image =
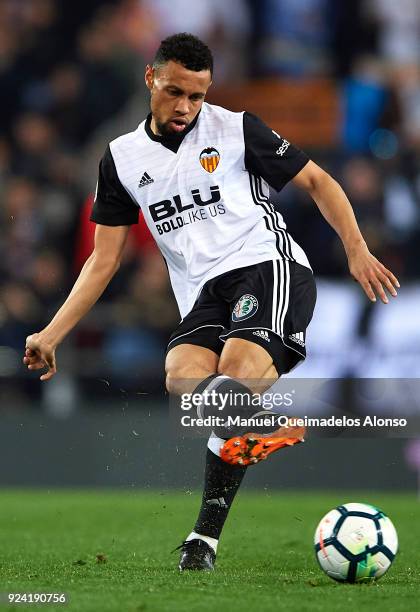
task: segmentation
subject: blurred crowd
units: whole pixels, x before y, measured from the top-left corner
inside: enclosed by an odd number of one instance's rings
[[[214,80],[217,85],[267,77],[302,79],[329,78],[335,82],[342,106],[339,128],[340,141],[334,150],[316,148],[308,153],[343,184],[372,250],[402,278],[417,278],[420,249],[420,4],[419,0],[243,0],[167,0],[85,0],[82,4],[59,0],[1,0],[0,5],[0,312],[0,378],[23,372],[20,362],[25,336],[43,326],[66,296],[92,246],[92,224],[88,221],[98,162],[108,140],[135,127],[148,111],[148,100],[143,83],[144,67],[164,37],[179,30],[195,33],[206,41],[214,51],[216,66]],[[142,226],[133,231],[122,268],[93,314],[83,322],[68,344],[73,351],[83,347],[86,355],[101,353],[109,371],[122,381],[161,370],[165,343],[178,318],[163,262]],[[336,237],[305,196],[289,186],[275,199],[293,234],[307,252],[317,276],[340,277],[346,274],[346,261]],[[77,358],[79,376],[96,376],[95,368]]]

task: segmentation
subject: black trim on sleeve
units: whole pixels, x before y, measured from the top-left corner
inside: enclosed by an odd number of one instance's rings
[[[139,214],[140,208],[131,198],[119,179],[112,154],[109,145],[108,146],[104,155],[100,162],[97,189],[90,220],[102,225],[113,226],[138,224]]]
[[[245,112],[243,116],[243,123],[245,147],[245,168],[254,175],[261,176],[270,186],[279,191],[302,170],[309,160],[307,155],[284,138],[276,133],[255,115]]]

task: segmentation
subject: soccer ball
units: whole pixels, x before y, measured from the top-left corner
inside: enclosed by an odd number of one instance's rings
[[[379,509],[370,505],[358,503],[347,503],[336,508],[327,513],[321,520],[316,530],[314,540],[316,557],[322,570],[330,577],[338,581],[351,583],[374,580],[382,576],[390,568],[398,549],[398,537],[394,526],[390,519]]]

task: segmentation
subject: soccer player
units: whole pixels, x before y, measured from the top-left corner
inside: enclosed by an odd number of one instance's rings
[[[191,34],[176,34],[162,41],[152,64],[146,67],[145,78],[150,94],[151,113],[135,130],[110,142],[100,163],[98,184],[91,218],[96,224],[94,249],[63,306],[43,330],[27,337],[24,362],[30,370],[49,368],[40,378],[48,381],[56,372],[55,348],[98,300],[119,266],[130,225],[137,223],[140,209],[165,259],[182,320],[170,338],[166,360],[167,388],[170,393],[241,392],[252,394],[254,385],[245,381],[275,380],[305,359],[305,333],[312,316],[317,295],[312,272],[304,251],[290,236],[280,214],[275,211],[269,200],[268,185],[279,192],[289,181],[308,192],[343,242],[351,274],[360,284],[370,300],[388,302],[385,290],[395,297],[398,280],[370,252],[360,232],[350,204],[338,183],[291,143],[249,112],[237,113],[204,102],[212,77],[213,61],[210,49]],[[231,505],[249,463],[256,463],[281,446],[301,441],[304,432],[285,427],[269,436],[223,435],[223,428],[209,439],[202,506],[192,532],[181,546],[180,569],[213,569],[219,536]]]

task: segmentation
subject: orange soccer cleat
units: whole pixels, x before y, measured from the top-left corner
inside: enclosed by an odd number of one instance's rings
[[[260,434],[250,433],[228,439],[222,446],[220,450],[220,456],[222,460],[233,465],[241,465],[245,466],[255,464],[262,460],[266,459],[270,454],[284,447],[291,446],[304,441],[304,436],[307,428],[301,426],[284,426],[272,433],[268,434]]]

